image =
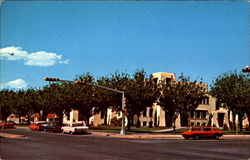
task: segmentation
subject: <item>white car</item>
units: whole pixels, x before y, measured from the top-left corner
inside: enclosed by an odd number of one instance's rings
[[[76,123],[72,124],[69,124],[66,126],[61,127],[62,131],[62,133],[67,133],[71,134],[80,133],[85,133],[90,129],[85,125],[82,124],[84,123]]]

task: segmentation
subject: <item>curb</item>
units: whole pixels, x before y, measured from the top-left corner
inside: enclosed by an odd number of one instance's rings
[[[10,134],[4,133],[0,133],[0,137],[3,138],[21,138],[26,136],[24,135]]]
[[[99,136],[105,136],[110,137],[123,138],[138,139],[182,139],[182,136],[180,135],[124,135],[112,133],[100,132],[92,132],[92,135]]]
[[[182,135],[124,135],[112,133],[100,132],[92,132],[91,131],[92,135],[99,136],[104,136],[111,137],[122,138],[139,139],[183,139]],[[227,138],[249,138],[250,140],[250,135],[224,135],[221,137],[222,139]]]

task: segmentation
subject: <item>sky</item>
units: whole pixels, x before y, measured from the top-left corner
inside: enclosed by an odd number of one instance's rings
[[[1,88],[16,89],[38,88],[49,84],[42,79],[46,77],[55,77],[66,80],[72,80],[78,75],[89,72],[96,77],[106,76],[117,71],[132,74],[138,69],[144,69],[148,75],[157,72],[166,72],[175,73],[177,77],[182,73],[194,80],[201,80],[210,85],[216,77],[229,71],[239,71],[250,63],[250,3],[246,1],[164,1],[55,1],[3,1],[1,5],[1,22],[0,79]]]

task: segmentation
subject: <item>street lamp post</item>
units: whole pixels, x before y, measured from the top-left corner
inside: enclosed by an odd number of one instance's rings
[[[58,78],[51,78],[45,77],[44,80],[47,81],[55,81],[66,82],[73,83],[71,82],[78,84],[84,84],[93,86],[109,90],[115,92],[122,94],[122,124],[120,134],[123,135],[125,134],[124,124],[125,122],[124,118],[125,119],[123,111],[124,109],[124,101],[125,103],[124,99],[125,99],[124,93],[125,95],[124,91],[121,91],[116,89],[110,88],[95,84],[88,83],[84,81],[73,81],[65,80],[61,80]]]

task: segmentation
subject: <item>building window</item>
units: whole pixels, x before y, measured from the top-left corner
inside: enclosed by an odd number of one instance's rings
[[[147,124],[147,122],[145,121],[143,121],[143,126],[146,126]]]
[[[220,104],[217,100],[216,102],[216,110],[219,110],[220,106]]]
[[[200,111],[196,111],[196,116],[197,114],[196,118],[201,118],[201,112]]]
[[[101,110],[100,117],[103,119],[105,115],[103,110],[102,112]]]
[[[197,122],[197,126],[199,127],[200,126],[200,122]]]
[[[144,109],[143,114],[144,117],[146,117],[147,113],[147,109]]]
[[[150,109],[149,112],[149,117],[153,117],[153,109]]]
[[[202,104],[209,105],[209,97],[206,96],[204,99],[203,97]]]
[[[207,111],[201,111],[201,118],[205,119],[206,117]]]
[[[168,84],[171,80],[171,78],[166,78],[166,84]]]
[[[158,78],[154,78],[153,80],[154,84],[157,84],[158,80]]]
[[[149,127],[152,128],[153,126],[153,121],[149,121]]]
[[[194,126],[194,122],[191,122],[191,126]]]
[[[191,116],[190,114],[191,118],[195,118],[194,115],[194,111],[191,111]]]

